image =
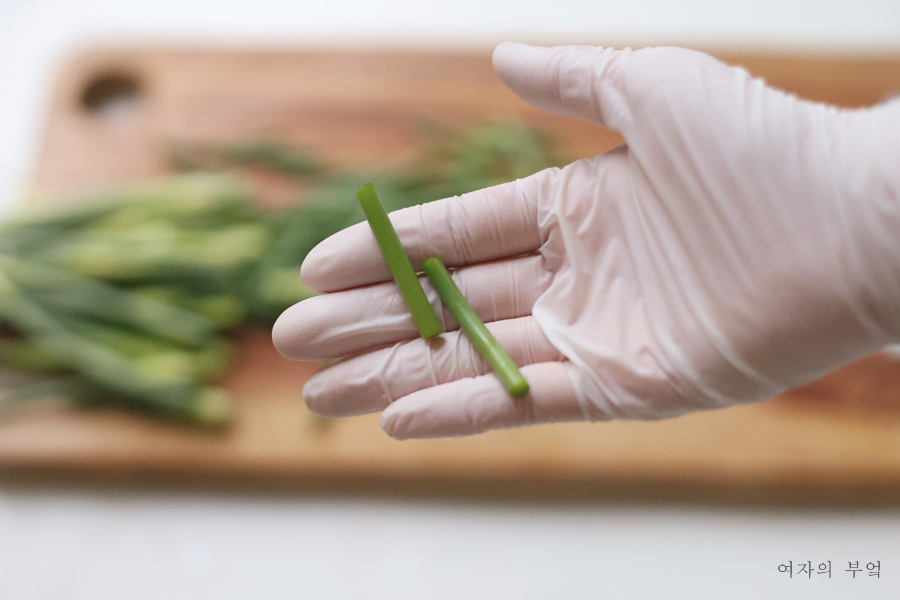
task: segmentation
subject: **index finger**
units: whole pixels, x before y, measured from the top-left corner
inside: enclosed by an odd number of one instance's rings
[[[448,266],[454,267],[521,255],[534,251],[541,245],[535,196],[525,191],[536,187],[537,179],[547,176],[549,168],[528,178],[441,200],[396,211],[388,215],[414,268],[418,271],[426,258],[437,257]],[[329,237],[311,250],[301,268],[301,278],[308,287],[321,292],[332,292],[390,280],[390,275],[369,225],[363,221]]]

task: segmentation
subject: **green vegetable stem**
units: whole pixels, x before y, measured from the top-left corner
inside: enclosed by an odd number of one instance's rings
[[[373,185],[369,182],[357,191],[357,197],[383,255],[387,266],[395,281],[404,300],[412,315],[413,320],[422,337],[429,338],[442,333],[443,329],[426,297],[408,257],[403,248],[397,234]]]
[[[521,398],[529,392],[529,385],[513,361],[477,315],[454,282],[449,272],[438,258],[429,258],[423,264],[423,269],[445,305],[459,324],[461,329],[478,351],[491,366],[512,397]]]

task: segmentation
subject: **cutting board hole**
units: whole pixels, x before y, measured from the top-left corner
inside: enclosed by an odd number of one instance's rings
[[[139,105],[142,97],[142,87],[137,78],[126,73],[103,73],[92,78],[83,89],[80,98],[81,107],[91,114],[103,117],[119,116],[134,113]]]

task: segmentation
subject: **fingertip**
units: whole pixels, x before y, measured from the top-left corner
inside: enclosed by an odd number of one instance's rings
[[[442,437],[452,437],[453,433],[444,432],[440,416],[436,416],[427,410],[417,410],[411,407],[416,405],[415,401],[411,406],[408,396],[387,406],[381,414],[379,421],[381,428],[392,438],[399,441],[404,441],[410,439],[424,439]],[[426,390],[412,394],[412,396],[419,396],[427,403],[432,395]]]
[[[341,381],[337,373],[332,372],[332,367],[326,367],[308,379],[303,388],[302,393],[303,400],[310,411],[324,418],[334,419],[367,414],[374,411],[366,402],[355,402],[358,398],[348,397],[346,390],[342,388]]]
[[[492,64],[495,71],[502,81],[516,93],[523,86],[523,76],[531,72],[536,61],[540,59],[541,53],[549,49],[513,42],[504,42],[496,47],[492,56]]]
[[[352,226],[327,238],[318,244],[309,252],[301,265],[300,272],[301,279],[304,284],[315,291],[323,293],[336,291],[344,287],[340,276],[346,272],[346,266],[353,264],[354,256],[360,256],[352,242],[356,232]]]
[[[281,313],[274,324],[272,330],[272,337],[273,345],[280,354],[286,358],[293,360],[294,338],[295,328],[291,312],[292,306]]]
[[[328,388],[324,384],[323,378],[317,373],[310,377],[304,385],[301,394],[304,402],[310,411],[320,416],[327,418],[334,418],[341,415],[331,415],[327,409],[328,403],[323,401],[326,395],[325,390]]]
[[[399,441],[403,441],[409,438],[408,432],[405,428],[401,427],[401,419],[396,410],[392,411],[390,406],[381,413],[379,421],[379,425],[386,434],[392,438]]]
[[[492,62],[495,70],[499,73],[499,69],[503,69],[518,56],[520,56],[534,46],[511,41],[507,41],[496,46],[492,56]]]
[[[325,296],[314,296],[292,306],[285,310],[278,318],[273,326],[272,335],[273,344],[281,355],[294,361],[315,360],[329,358],[323,351],[321,342],[329,337],[327,333],[328,319],[323,316],[327,314],[328,303]]]
[[[321,276],[329,270],[324,265],[330,262],[329,240],[334,236],[331,236],[320,242],[309,251],[301,264],[300,271],[301,280],[306,286],[315,291],[319,292],[323,292],[327,291]]]
[[[307,255],[301,264],[300,271],[300,276],[302,283],[311,289],[317,292],[322,292],[320,277],[320,270],[317,263],[318,262],[313,254],[318,246],[317,244]],[[312,255],[312,261],[310,258]]]

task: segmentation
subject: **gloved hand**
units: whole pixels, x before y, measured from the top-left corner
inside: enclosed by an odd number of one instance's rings
[[[525,399],[513,400],[444,311],[447,333],[430,342],[419,339],[366,222],[349,228],[320,243],[302,265],[303,282],[325,294],[287,309],[275,325],[274,342],[283,355],[300,360],[348,357],[310,378],[303,391],[309,408],[327,417],[346,416],[383,410],[381,425],[394,438],[466,435],[494,428],[562,420],[653,419],[772,397],[900,338],[900,102],[863,110],[843,110],[799,100],[704,54],[675,48],[618,51],[591,47],[540,48],[504,43],[494,53],[495,71],[521,98],[547,110],[591,120],[622,135],[626,144],[607,153],[497,187],[396,212],[390,216],[415,267],[432,255],[455,267],[454,279],[492,332],[520,366],[532,389]],[[424,287],[435,308],[440,302],[426,280]]]

